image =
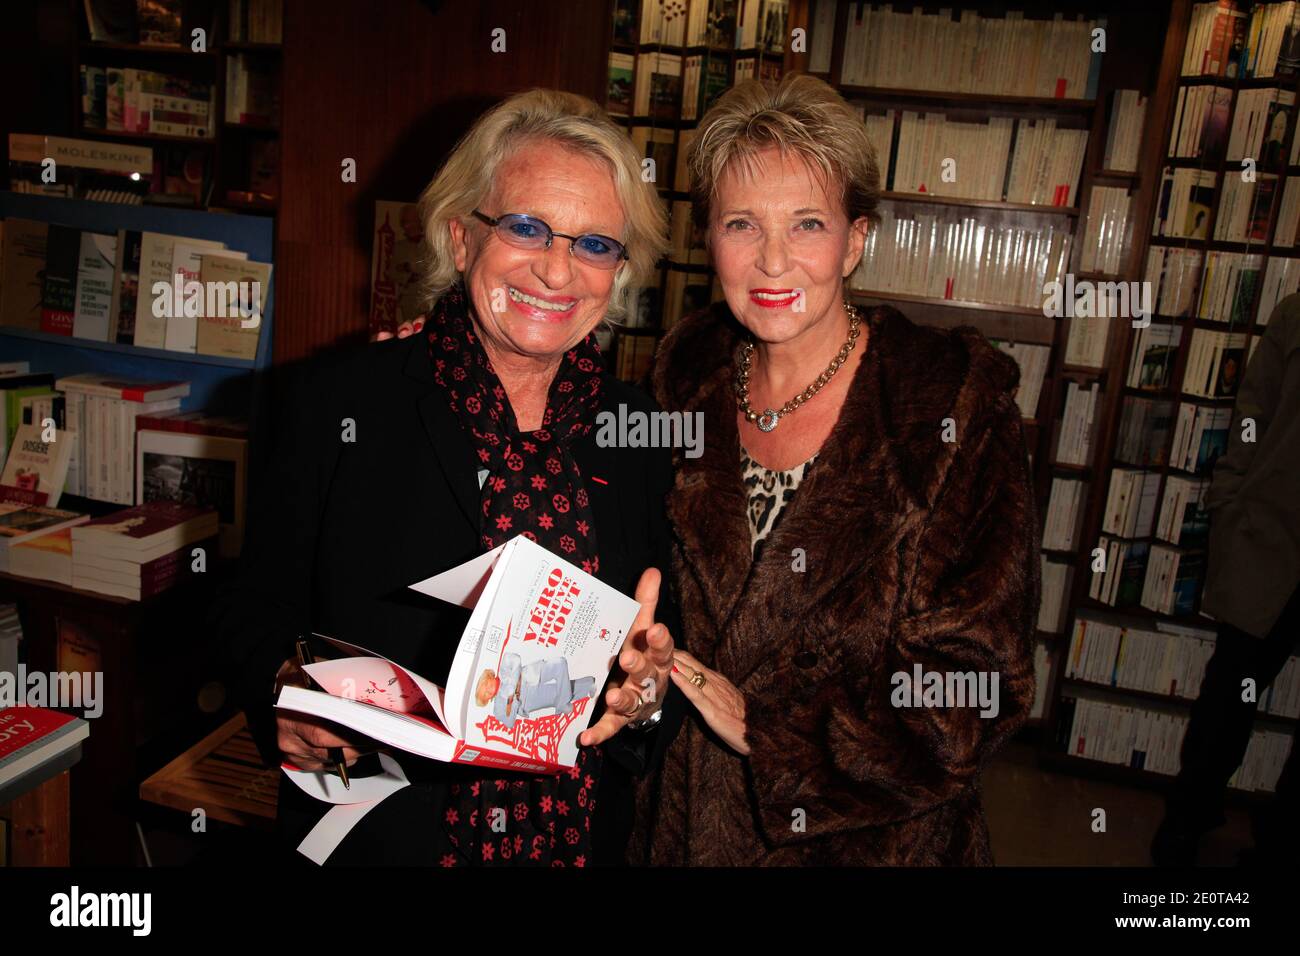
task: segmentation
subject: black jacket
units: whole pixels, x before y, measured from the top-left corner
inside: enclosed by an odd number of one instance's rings
[[[441,683],[469,613],[410,590],[408,585],[461,563],[479,553],[477,456],[433,379],[425,335],[417,335],[314,361],[295,371],[271,406],[275,441],[266,475],[255,490],[240,573],[217,601],[212,623],[230,653],[237,692],[264,761],[279,765],[273,698],[274,674],[293,651],[294,637],[316,631],[366,646]],[[630,595],[645,567],[657,566],[664,575],[657,617],[678,637],[680,629],[669,575],[669,546],[662,499],[672,480],[668,449],[598,448],[595,428],[573,450],[587,482],[601,561],[598,578]],[[415,785],[381,803],[342,843],[330,861],[434,863],[435,815],[440,816],[450,782],[502,776],[501,772],[449,765],[399,753],[399,761]],[[685,699],[670,685],[660,726],[648,732],[624,731],[608,743],[592,824],[594,863],[621,863],[631,824],[634,777],[657,764],[685,709]],[[295,846],[328,807],[306,797],[282,777],[279,812],[282,836]],[[607,375],[602,406],[650,412],[658,408],[641,392]]]

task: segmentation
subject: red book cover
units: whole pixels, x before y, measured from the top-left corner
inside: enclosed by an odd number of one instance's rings
[[[210,521],[215,531],[217,521],[216,512],[212,509],[157,500],[119,511],[88,522],[76,528],[73,540],[76,544],[107,544],[117,548],[144,550],[165,540],[170,533],[181,536],[190,528],[203,525]]]
[[[6,783],[88,736],[89,725],[85,720],[45,708],[23,706],[0,709],[0,783]]]
[[[248,438],[249,431],[247,422],[233,417],[210,415],[202,411],[192,412],[173,412],[136,416],[136,430],[164,431],[197,434],[244,439]]]

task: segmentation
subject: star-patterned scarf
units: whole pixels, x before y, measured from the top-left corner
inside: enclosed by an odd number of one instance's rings
[[[512,407],[474,328],[463,289],[455,287],[438,300],[427,326],[434,378],[473,444],[481,468],[489,470],[481,490],[480,542],[485,552],[521,533],[595,575],[599,567],[594,521],[580,469],[570,451],[571,443],[591,431],[599,407],[603,361],[592,334],[563,355],[551,385],[541,429],[521,433]],[[459,854],[444,855],[443,865],[525,865],[584,866],[591,862],[590,822],[603,753],[599,747],[580,748],[577,766],[560,774],[509,779],[487,779],[453,785],[443,824]]]

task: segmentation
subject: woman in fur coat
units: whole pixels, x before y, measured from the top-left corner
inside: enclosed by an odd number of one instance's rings
[[[774,91],[750,81],[723,96],[702,123],[690,159],[696,223],[704,232],[726,300],[672,328],[661,346],[652,379],[656,398],[670,412],[703,413],[703,454],[679,459],[668,506],[683,627],[673,680],[694,706],[659,774],[640,792],[632,861],[672,865],[959,865],[992,863],[979,777],[986,760],[1025,720],[1033,698],[1032,642],[1040,590],[1036,511],[1020,415],[1014,398],[1018,366],[970,327],[942,330],[917,326],[891,307],[857,310],[846,298],[845,282],[862,257],[879,195],[879,173],[862,122],[830,87],[808,76],[791,76]]]

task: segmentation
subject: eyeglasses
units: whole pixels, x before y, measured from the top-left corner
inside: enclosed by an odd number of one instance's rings
[[[490,217],[475,209],[473,215],[487,225],[493,228],[497,236],[510,245],[520,249],[533,250],[549,249],[555,236],[570,240],[570,253],[580,261],[597,268],[611,270],[617,267],[621,261],[628,258],[626,248],[619,242],[603,235],[591,234],[572,236],[554,232],[544,220],[521,214],[510,214],[497,218]]]

